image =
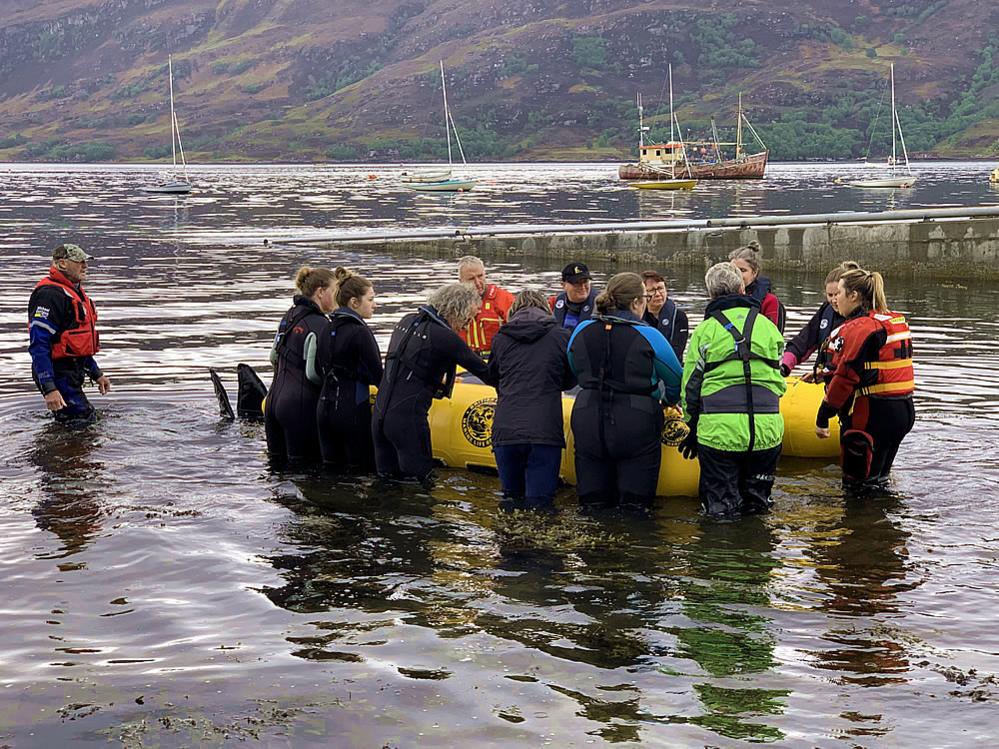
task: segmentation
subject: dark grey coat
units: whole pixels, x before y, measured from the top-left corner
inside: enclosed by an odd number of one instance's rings
[[[499,331],[493,341],[489,367],[491,377],[497,384],[498,400],[493,423],[492,440],[494,445],[517,444],[533,444],[565,446],[561,392],[575,386],[576,380],[568,364],[567,345],[572,331],[561,327],[550,313],[536,308],[525,308],[518,311]]]

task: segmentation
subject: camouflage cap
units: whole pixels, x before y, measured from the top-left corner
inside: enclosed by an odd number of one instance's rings
[[[75,244],[68,243],[60,245],[53,250],[52,257],[53,260],[66,259],[76,262],[82,262],[94,259],[91,255],[87,254],[81,247]]]

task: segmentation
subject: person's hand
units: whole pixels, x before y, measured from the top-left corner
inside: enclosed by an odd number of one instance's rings
[[[60,391],[54,390],[44,395],[44,399],[48,410],[54,412],[64,409],[67,405]]]
[[[99,393],[103,395],[107,394],[111,389],[111,382],[108,376],[102,375],[95,380],[98,387]]]
[[[816,436],[820,439],[826,439],[830,438],[830,429],[827,427],[823,427],[815,426],[815,432]]]
[[[697,457],[697,437],[696,430],[691,429],[678,447],[678,450],[685,459],[691,460]]]
[[[779,366],[780,373],[783,377],[787,377],[791,374],[791,369],[786,363],[781,363]]]
[[[816,382],[816,372],[809,372],[801,377],[801,381],[808,383],[812,383]]]

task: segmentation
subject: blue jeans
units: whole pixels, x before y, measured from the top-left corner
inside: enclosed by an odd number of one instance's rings
[[[562,448],[558,446],[526,443],[494,446],[494,452],[505,501],[503,505],[505,509],[548,509],[552,507],[555,491],[557,487],[562,453]]]

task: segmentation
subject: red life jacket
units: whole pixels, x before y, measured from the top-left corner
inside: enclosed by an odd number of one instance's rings
[[[53,266],[48,276],[40,280],[36,285],[36,289],[45,286],[54,286],[63,291],[70,299],[74,317],[73,323],[60,332],[59,338],[52,344],[51,356],[53,360],[71,357],[79,357],[92,356],[100,350],[98,333],[96,329],[97,313],[93,303],[80,287],[73,284],[63,273]]]
[[[885,397],[910,395],[915,389],[912,350],[911,332],[904,316],[893,312],[870,312],[869,317],[879,323],[886,330],[886,343],[878,350],[878,360],[865,362],[864,367],[865,371],[861,379],[862,387],[857,391],[862,395],[876,395]]]
[[[491,349],[492,340],[508,317],[508,312],[515,298],[513,294],[493,284],[489,284],[486,288],[479,311],[470,324],[460,331],[460,335],[472,350],[481,353],[488,353]]]
[[[911,333],[904,316],[893,312],[871,312],[867,315],[849,319],[829,335],[829,348],[832,358],[825,399],[827,403],[838,408],[845,404],[854,392],[861,396],[898,397],[910,395],[914,390]],[[840,367],[842,362],[856,362],[870,337],[878,333],[881,328],[885,331],[885,341],[878,350],[876,358],[863,361],[863,369],[859,371],[859,379],[841,376]]]

